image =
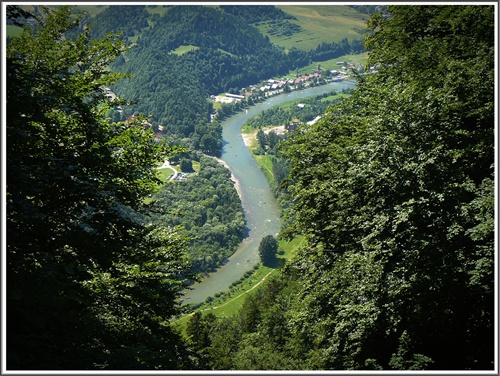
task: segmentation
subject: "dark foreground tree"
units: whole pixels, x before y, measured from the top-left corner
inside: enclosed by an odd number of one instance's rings
[[[494,7],[490,5],[456,6],[390,6],[387,14],[372,16],[368,26],[375,32],[366,40],[371,51],[368,66],[377,66],[378,73],[363,77],[351,98],[329,112],[323,120],[294,134],[282,152],[291,163],[290,186],[294,201],[295,229],[307,236],[308,244],[291,269],[304,283],[300,304],[290,316],[300,318],[291,321],[291,332],[301,333],[300,342],[317,368],[338,369],[388,368],[403,369],[493,369],[494,355],[494,92],[495,88]]]
[[[258,250],[261,261],[263,265],[270,266],[275,266],[277,259],[278,246],[278,242],[275,237],[271,235],[267,235],[260,242]]]
[[[102,116],[111,105],[101,89],[121,77],[107,70],[107,66],[123,49],[123,44],[114,35],[90,42],[88,30],[74,33],[79,21],[71,15],[68,6],[54,11],[44,10],[34,27],[26,27],[21,36],[13,38],[7,45],[7,296],[7,369],[56,369],[71,370],[105,368],[112,369],[170,369],[187,367],[187,355],[179,338],[167,321],[180,311],[179,294],[184,285],[184,270],[189,266],[184,251],[186,240],[171,229],[147,226],[137,211],[157,181],[153,167],[171,152],[163,145],[154,143],[152,132],[144,129],[140,120],[113,124]],[[68,38],[69,30],[78,36]]]

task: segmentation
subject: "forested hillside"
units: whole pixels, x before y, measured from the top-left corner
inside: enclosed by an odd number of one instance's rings
[[[107,33],[114,31],[120,30],[125,38],[131,38],[149,26],[148,19],[152,17],[150,15],[144,6],[126,6],[116,5],[118,6],[109,7],[97,14],[95,19],[100,22],[92,22],[91,34],[93,38],[102,38]],[[84,18],[87,22],[91,22],[89,17]]]
[[[196,133],[199,140],[203,137],[216,137],[209,122],[213,107],[208,96],[222,92],[238,93],[242,87],[257,83],[261,80],[277,76],[306,65],[312,61],[330,59],[344,54],[363,51],[361,39],[350,41],[345,38],[340,42],[322,42],[314,50],[306,51],[295,48],[288,51],[271,43],[268,37],[263,35],[248,20],[257,23],[268,20],[279,22],[295,18],[272,6],[166,6],[161,13],[148,14],[146,6],[130,6],[110,7],[89,20],[97,37],[107,32],[122,30],[128,43],[133,43],[134,47],[112,65],[113,69],[132,74],[134,79],[120,81],[113,87],[117,94],[137,103],[124,109],[121,114],[114,113],[115,120],[123,119],[135,112],[151,115],[155,124],[161,125],[162,132],[190,138]],[[173,53],[177,48],[190,45],[189,51],[181,54]],[[215,156],[220,153],[215,142],[210,142],[214,147],[207,151]],[[114,16],[117,11],[121,17]]]
[[[132,100],[136,99],[141,100],[131,109],[146,114],[153,114],[154,119],[173,132],[189,136],[197,123],[207,123],[212,109],[209,95],[224,91],[238,91],[241,86],[257,82],[262,78],[284,73],[288,71],[283,52],[274,46],[254,28],[240,18],[231,15],[216,8],[199,6],[180,6],[168,8],[164,15],[157,19],[154,26],[143,32],[135,47],[128,52],[125,59],[121,59],[114,65],[114,69],[134,73],[134,79],[117,86],[117,93]],[[200,48],[179,56],[170,52],[183,45],[193,45]],[[96,24],[107,23],[108,18],[113,16],[103,12],[96,19]],[[109,29],[115,32],[119,27]]]
[[[379,66],[379,73],[365,76],[349,98],[329,111],[322,120],[311,126],[299,128],[282,146],[280,152],[290,165],[287,187],[293,200],[293,223],[286,235],[302,234],[306,237],[299,254],[282,272],[257,293],[249,297],[237,315],[226,317],[192,315],[187,328],[188,339],[198,351],[200,363],[205,367],[218,369],[441,370],[491,370],[495,369],[494,258],[494,83],[494,8],[490,6],[390,6],[388,14],[372,16],[368,25],[375,32],[366,42],[371,51],[368,63]]]
[[[240,243],[244,235],[245,223],[239,197],[230,176],[229,170],[213,159],[201,155],[201,165],[199,173],[182,182],[164,185],[153,197],[153,202],[149,208],[150,218],[157,225],[173,227],[182,226],[181,233],[185,234],[190,241],[188,245],[188,253],[191,259],[193,272],[207,272],[212,271],[223,263],[234,251]]]

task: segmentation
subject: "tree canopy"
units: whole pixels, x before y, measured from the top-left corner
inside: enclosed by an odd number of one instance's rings
[[[269,266],[273,266],[277,260],[276,256],[278,251],[278,242],[275,237],[271,235],[267,235],[260,242],[258,250],[261,261],[264,265]]]
[[[390,6],[386,15],[376,13],[367,24],[374,32],[365,43],[371,51],[367,65],[378,67],[379,73],[363,77],[349,99],[328,113],[323,121],[296,133],[282,152],[291,163],[290,184],[294,205],[296,231],[307,235],[309,244],[295,268],[316,284],[303,295],[303,311],[323,322],[320,346],[325,352],[324,368],[363,368],[376,363],[384,367],[452,369],[491,368],[493,359],[494,173],[494,17],[492,6]]]
[[[33,27],[26,25],[22,35],[11,39],[7,46],[7,257],[7,369],[86,369],[189,368],[187,354],[178,335],[167,322],[180,311],[179,295],[185,284],[185,270],[190,267],[185,252],[187,240],[173,229],[146,225],[134,212],[142,206],[142,199],[153,191],[157,181],[153,166],[175,151],[161,143],[155,143],[152,131],[145,128],[139,116],[133,121],[110,123],[104,116],[107,109],[120,101],[109,102],[102,89],[124,76],[107,70],[111,61],[124,50],[124,44],[112,34],[91,42],[88,30],[74,33],[80,18],[71,16],[68,6],[50,11],[42,7],[42,14],[33,18]]]
[[[231,174],[229,170],[212,158],[201,156],[200,161],[200,171],[184,181],[165,185],[152,197],[153,201],[148,209],[148,217],[154,224],[183,227],[181,232],[186,234],[190,239],[188,253],[190,257],[193,271],[199,273],[205,273],[213,270],[224,263],[226,259],[234,253],[243,238],[245,230],[245,220],[240,199],[233,183],[230,179]]]

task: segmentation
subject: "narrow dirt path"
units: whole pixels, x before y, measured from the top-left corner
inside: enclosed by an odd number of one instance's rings
[[[230,303],[251,291],[257,287],[263,282],[266,280],[269,275],[275,271],[275,269],[274,269],[269,272],[257,283],[251,288],[250,289],[243,292],[237,296],[233,298],[218,306],[211,307],[201,310],[201,312],[205,311],[219,308],[224,306]],[[194,312],[190,314],[190,315],[194,314]]]
[[[165,160],[164,164],[156,169],[161,169],[168,168],[172,170],[173,171],[173,175],[171,176],[170,180],[174,180],[176,177],[178,173],[176,169],[172,167],[168,161],[169,160]]]

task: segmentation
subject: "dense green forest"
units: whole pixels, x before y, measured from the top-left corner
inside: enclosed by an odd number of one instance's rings
[[[347,99],[330,107],[316,124],[301,126],[281,144],[262,137],[262,148],[275,154],[275,189],[290,195],[286,230],[281,233],[282,238],[304,237],[297,255],[251,294],[237,313],[224,318],[205,311],[191,314],[184,334],[171,321],[187,311],[180,306],[181,292],[193,278],[192,268],[208,268],[223,258],[242,233],[241,205],[227,171],[210,158],[200,156],[200,172],[186,181],[161,184],[154,169],[166,159],[182,158],[190,152],[173,141],[190,136],[189,142],[214,155],[220,141],[221,124],[208,122],[212,106],[207,96],[210,85],[223,85],[212,77],[216,68],[227,89],[252,77],[238,77],[238,60],[255,58],[255,71],[288,69],[290,56],[242,21],[238,11],[204,7],[168,7],[163,14],[122,12],[123,19],[137,20],[137,26],[126,32],[128,40],[95,26],[99,36],[82,26],[93,19],[73,12],[70,7],[40,8],[35,15],[9,4],[6,17],[26,29],[19,37],[10,38],[6,48],[6,168],[6,256],[7,370],[315,370],[495,370],[495,358],[495,178],[494,174],[495,74],[495,7],[491,5],[393,6],[368,18],[366,48],[370,50],[368,64],[379,72],[361,77]],[[128,117],[124,100],[109,101],[101,88],[111,86],[128,100],[143,98],[132,110],[156,117],[166,128],[167,139],[157,137],[144,116]],[[199,49],[177,56],[170,49],[186,44],[198,45]],[[239,30],[244,38],[227,38],[219,30]],[[212,260],[201,254],[202,248],[211,246]],[[125,113],[116,118],[115,106],[122,105]],[[158,25],[167,25],[173,33],[161,33]],[[137,45],[128,50],[132,38],[137,38]]]
[[[364,77],[348,99],[328,112],[323,120],[311,126],[301,128],[281,146],[280,153],[291,164],[287,184],[293,200],[293,223],[285,235],[304,234],[307,240],[298,256],[257,294],[248,299],[237,315],[223,318],[193,315],[187,327],[188,338],[198,351],[201,365],[217,369],[305,369],[494,370],[494,114],[494,15],[492,6],[389,6],[389,16],[378,14],[370,18],[369,27],[376,32],[366,42],[371,51],[368,64],[380,64],[380,73]]]
[[[178,183],[164,185],[153,197],[153,202],[148,209],[151,219],[155,224],[172,227],[182,226],[184,234],[189,238],[188,251],[193,267],[193,272],[210,272],[225,261],[235,250],[244,236],[245,222],[242,211],[240,200],[231,180],[229,170],[212,158],[200,156],[201,160],[200,172],[186,180]]]
[[[151,17],[145,6],[119,6],[109,7],[96,16],[96,20],[103,20],[100,22],[93,22],[89,16],[86,17],[81,21],[85,24],[92,24],[91,35],[94,39],[98,39],[104,37],[107,32],[120,30],[127,41],[131,37],[141,33],[143,29],[148,28],[149,24],[147,19],[152,18],[152,22],[159,16]]]

